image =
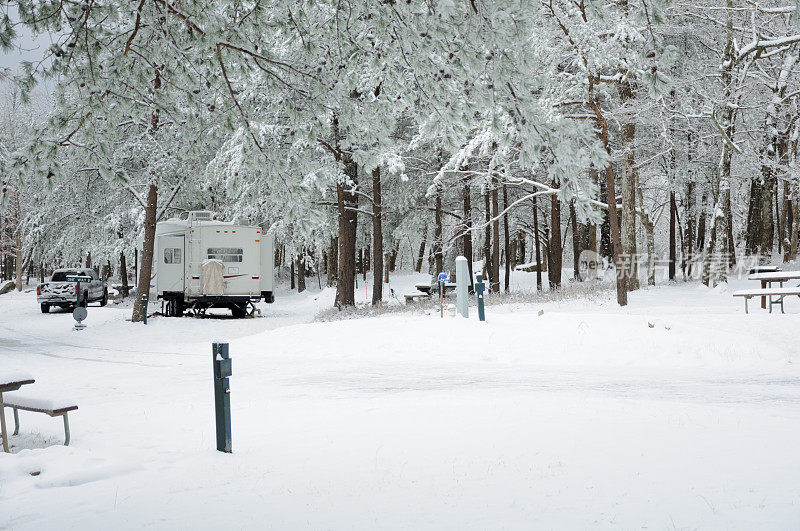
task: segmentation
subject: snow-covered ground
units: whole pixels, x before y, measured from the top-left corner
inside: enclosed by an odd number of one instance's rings
[[[72,445],[61,446],[62,422],[40,414],[21,412],[22,434],[11,438],[12,455],[0,454],[0,529],[207,529],[219,527],[241,529],[523,529],[542,528],[797,529],[800,523],[800,350],[798,346],[799,298],[787,300],[787,316],[756,310],[748,316],[729,292],[682,283],[634,292],[626,309],[616,308],[611,291],[599,298],[492,306],[486,323],[478,323],[473,306],[470,320],[415,312],[329,322],[311,322],[315,314],[332,303],[332,289],[295,295],[282,292],[257,320],[153,318],[148,325],[128,323],[129,308],[89,308],[88,329],[74,333],[69,313],[42,315],[31,293],[0,295],[0,371],[31,373],[37,380],[28,391],[76,400],[81,408],[71,415]],[[215,452],[211,359],[212,340],[229,340],[234,374],[231,380],[233,455]],[[400,275],[395,285],[399,298],[424,276]],[[359,283],[360,300],[368,293]],[[730,289],[749,285],[739,280]]]

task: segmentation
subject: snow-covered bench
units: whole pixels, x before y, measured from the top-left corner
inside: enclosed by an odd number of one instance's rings
[[[790,287],[768,288],[754,289],[738,290],[733,293],[733,297],[743,297],[745,301],[745,309],[748,314],[748,299],[755,297],[768,297],[769,311],[771,314],[773,305],[779,305],[782,313],[785,313],[783,303],[785,297],[790,296],[800,296],[800,286],[797,287]]]
[[[430,299],[432,294],[428,293],[418,292],[417,293],[405,294],[404,296],[406,303],[412,303],[419,300],[426,299]]]
[[[414,286],[418,291],[428,295],[432,295],[439,292],[439,287],[438,283],[434,283],[430,284],[418,284]],[[444,290],[445,294],[456,290],[456,283],[452,282],[447,282],[444,286]]]
[[[78,406],[73,401],[65,400],[54,400],[37,397],[26,393],[10,392],[3,395],[3,406],[13,409],[15,428],[13,435],[17,435],[19,431],[19,421],[18,410],[45,413],[51,417],[62,416],[64,425],[65,435],[65,446],[70,444],[70,434],[68,418],[69,411],[77,410]]]

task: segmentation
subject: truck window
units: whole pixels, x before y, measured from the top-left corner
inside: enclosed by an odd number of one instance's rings
[[[239,263],[243,261],[243,249],[239,248],[207,248],[207,258],[220,260],[229,263]]]
[[[182,248],[164,248],[164,264],[182,264]]]
[[[67,281],[67,276],[81,275],[80,271],[76,271],[57,271],[53,273],[51,281],[54,282],[63,282]]]

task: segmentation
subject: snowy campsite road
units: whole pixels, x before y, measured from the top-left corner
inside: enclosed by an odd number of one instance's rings
[[[377,318],[308,323],[327,295],[294,295],[266,308],[268,317],[250,320],[153,319],[146,327],[124,321],[129,311],[113,307],[90,309],[89,330],[72,333],[69,314],[40,315],[29,293],[0,297],[0,370],[25,370],[38,380],[29,390],[74,398],[81,407],[71,418],[73,443],[60,447],[60,422],[47,416],[21,413],[22,435],[12,438],[13,454],[0,456],[0,529],[107,528],[207,529],[219,526],[240,529],[424,529],[636,528],[791,529],[800,526],[800,461],[795,457],[800,435],[800,351],[796,339],[800,301],[787,301],[788,315],[747,314],[729,294],[685,284],[635,292],[627,309],[593,299],[493,307],[487,323],[419,314],[396,314]],[[210,341],[230,340],[233,363],[232,392],[233,455],[215,453]]]

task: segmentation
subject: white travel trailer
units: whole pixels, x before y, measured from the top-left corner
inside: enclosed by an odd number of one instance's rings
[[[273,284],[274,241],[271,235],[263,234],[261,227],[240,225],[214,219],[214,213],[207,211],[191,211],[186,220],[173,218],[157,224],[153,263],[153,280],[150,284],[165,303],[165,316],[181,316],[187,309],[200,315],[210,308],[229,308],[235,317],[244,317],[253,313],[255,303],[262,299],[269,303],[274,301]]]

